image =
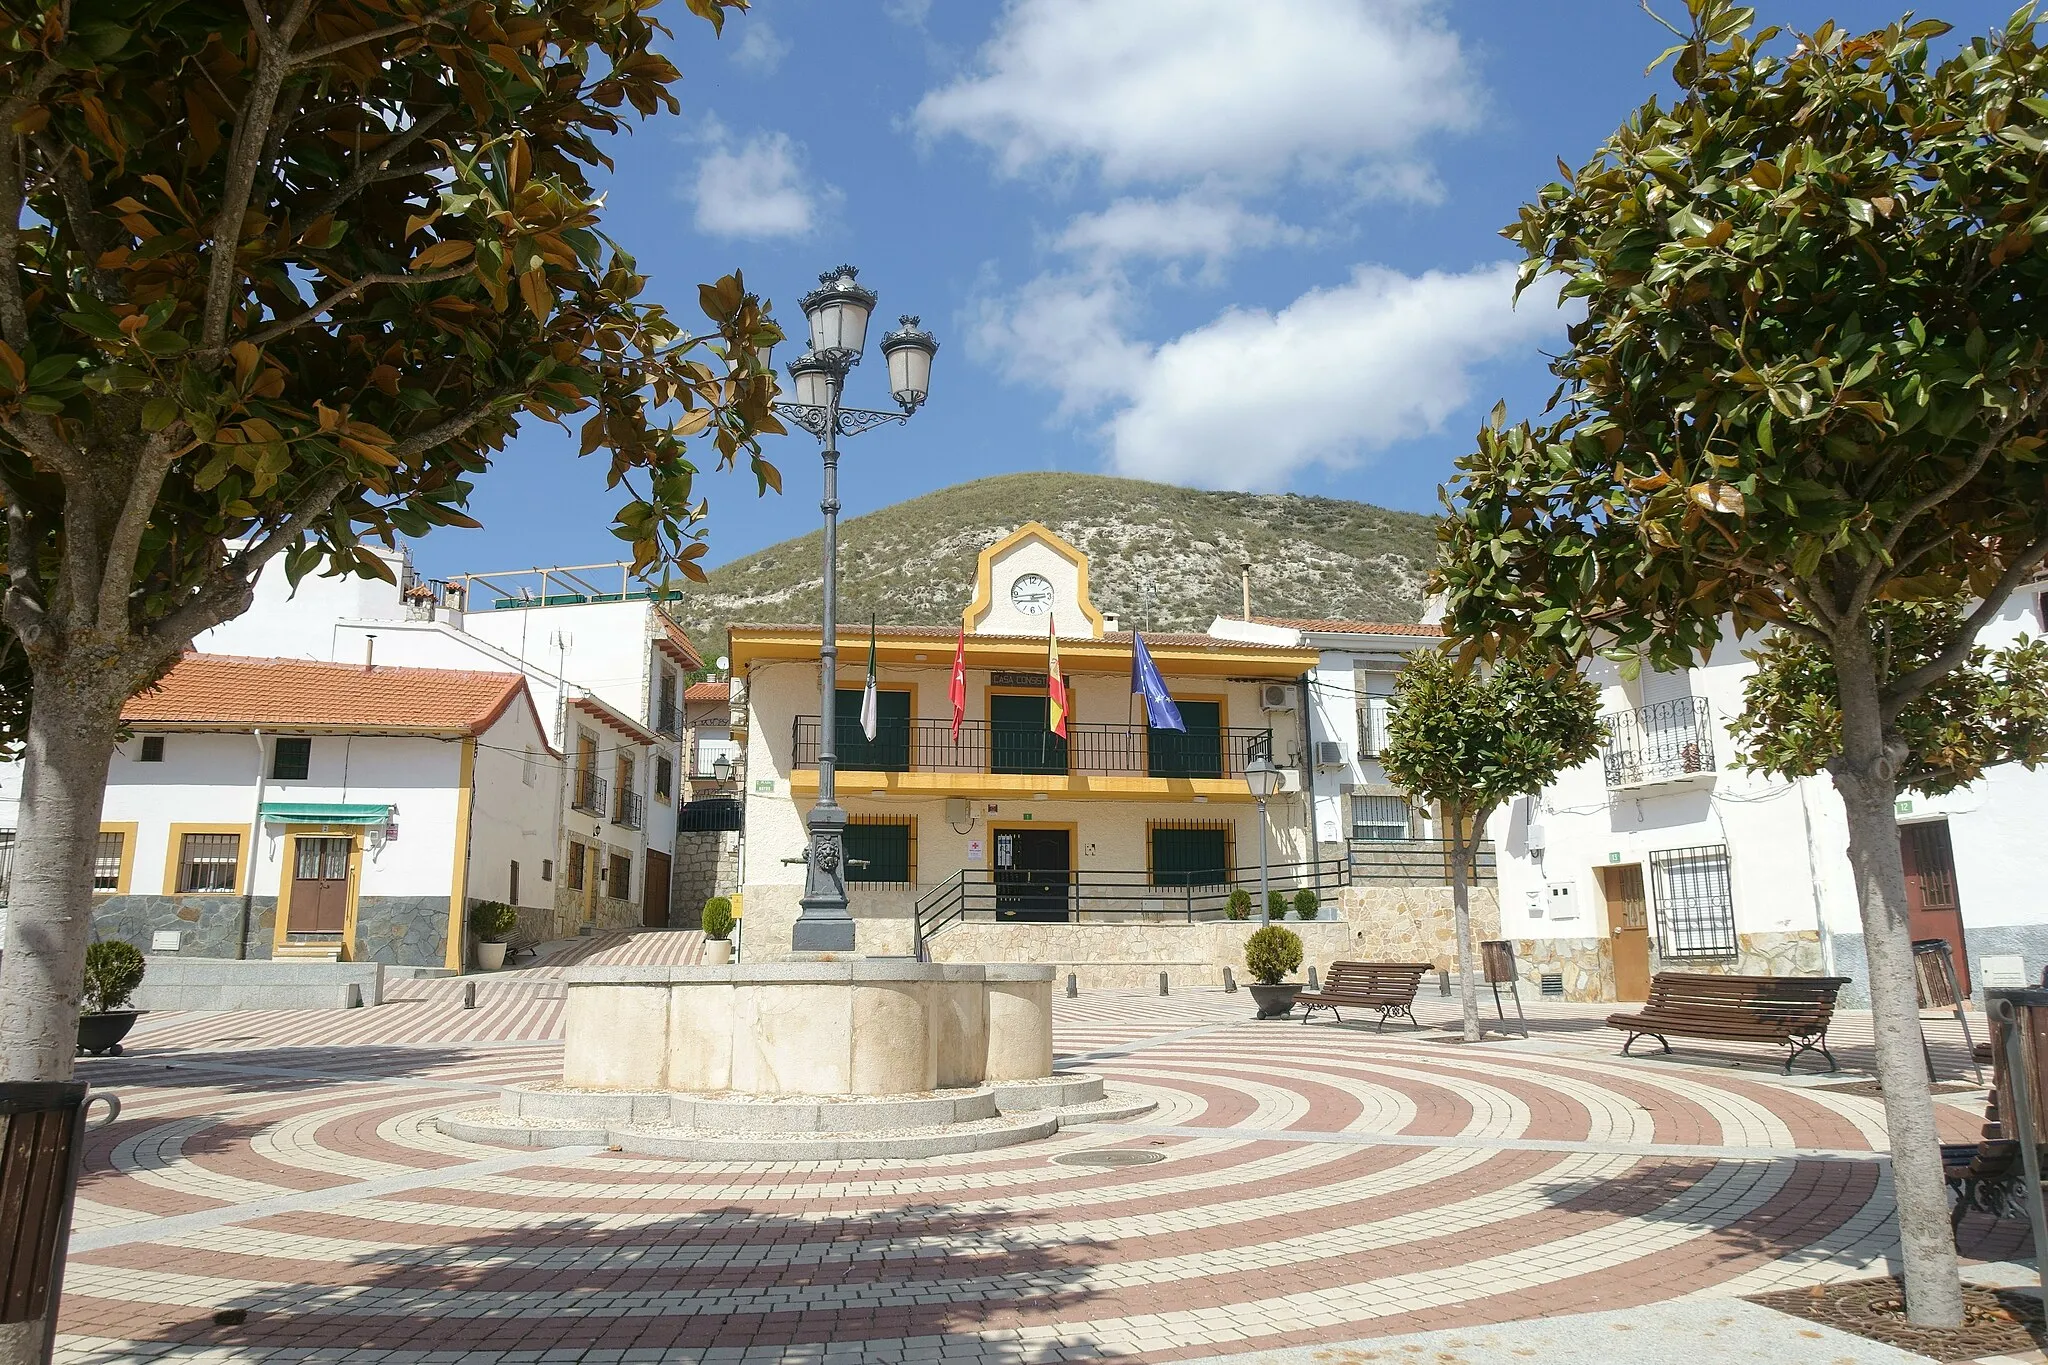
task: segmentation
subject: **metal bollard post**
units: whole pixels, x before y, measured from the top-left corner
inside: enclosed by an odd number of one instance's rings
[[[1234,993],[1238,988],[1232,969],[1227,966],[1223,968],[1224,987],[1225,993]]]
[[[1313,992],[1320,990],[1317,973],[1315,966],[1310,964],[1307,970],[1308,989]]]
[[[1169,986],[1168,975],[1165,971],[1159,974],[1159,995],[1163,997],[1169,995]]]
[[[1066,986],[1066,994],[1068,998],[1074,998],[1078,996],[1077,981],[1077,974],[1070,972],[1067,977]]]
[[[477,991],[475,981],[464,982],[463,999],[463,1008],[467,1010],[475,1008]]]
[[[1452,994],[1449,967],[1439,968],[1439,992],[1441,996],[1448,997]]]

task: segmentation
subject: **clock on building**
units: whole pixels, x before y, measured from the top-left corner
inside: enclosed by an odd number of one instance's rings
[[[1020,613],[1034,616],[1048,613],[1052,608],[1054,601],[1054,590],[1052,584],[1044,577],[1035,573],[1025,573],[1013,580],[1010,590],[1010,602]]]

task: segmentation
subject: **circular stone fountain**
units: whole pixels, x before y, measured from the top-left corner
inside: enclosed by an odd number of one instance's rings
[[[589,967],[566,974],[564,1075],[561,1082],[505,1086],[496,1107],[444,1116],[440,1128],[458,1139],[526,1146],[605,1145],[640,1153],[717,1160],[803,1160],[935,1155],[987,1149],[1052,1134],[1063,1122],[1123,1118],[1150,1110],[1152,1102],[1106,1094],[1101,1077],[1054,1072],[1051,1034],[1052,967],[1020,964],[923,964],[901,960],[852,958],[718,967]]]

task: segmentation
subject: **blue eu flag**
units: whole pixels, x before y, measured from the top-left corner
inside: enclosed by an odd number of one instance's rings
[[[1170,730],[1186,733],[1186,726],[1161,677],[1139,633],[1134,630],[1131,688],[1132,693],[1143,696],[1150,727],[1159,730]]]

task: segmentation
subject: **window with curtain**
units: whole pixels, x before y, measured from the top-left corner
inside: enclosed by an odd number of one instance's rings
[[[1389,841],[1404,840],[1410,837],[1410,803],[1407,797],[1395,795],[1354,795],[1352,799],[1352,840]]]
[[[121,831],[102,831],[98,837],[95,853],[93,877],[93,890],[97,893],[119,892],[126,834]]]
[[[179,858],[178,892],[183,894],[235,891],[240,835],[232,833],[188,834],[182,836]]]

